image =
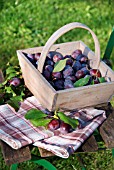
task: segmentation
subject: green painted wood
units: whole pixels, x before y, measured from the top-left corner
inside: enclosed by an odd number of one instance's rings
[[[114,45],[114,27],[113,29],[108,42],[107,45],[103,58],[103,60],[107,59],[111,59],[110,58]]]
[[[114,147],[112,150],[112,155],[114,159]]]

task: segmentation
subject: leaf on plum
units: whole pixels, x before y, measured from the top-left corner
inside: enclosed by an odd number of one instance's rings
[[[67,62],[68,58],[64,58],[66,59],[60,60],[54,65],[54,69],[53,72],[59,72],[63,70],[66,65],[66,60]]]
[[[58,112],[58,115],[59,117],[63,122],[68,124],[72,126],[73,130],[74,129],[79,125],[79,121],[78,120],[65,115],[63,112]]]
[[[89,75],[86,77],[82,78],[78,80],[74,83],[74,87],[80,87],[85,85],[89,82],[90,76]]]
[[[98,78],[100,83],[106,82],[105,77],[100,77]]]

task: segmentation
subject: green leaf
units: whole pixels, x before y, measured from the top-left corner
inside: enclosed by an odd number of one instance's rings
[[[7,78],[7,80],[9,80],[15,77],[17,77],[16,71],[15,73],[10,73],[10,74]]]
[[[33,125],[37,127],[40,126],[47,126],[52,119],[49,119],[41,118],[39,119],[31,119],[30,121]]]
[[[28,119],[37,119],[35,120],[46,117],[47,115],[40,110],[36,109],[32,109],[30,110],[25,114],[25,118]]]
[[[2,88],[4,86],[1,82],[0,84],[0,88]]]
[[[64,58],[66,59],[60,60],[54,65],[54,69],[53,72],[59,72],[63,70],[66,64],[66,62],[68,59],[69,58]]]
[[[22,90],[21,92],[21,96],[25,96],[25,94]]]
[[[4,99],[2,98],[0,98],[0,105],[4,104]]]
[[[63,112],[58,112],[58,115],[61,120],[66,123],[72,126],[73,130],[74,129],[79,125],[79,121],[78,120],[65,115]]]
[[[10,86],[6,87],[8,86],[5,86],[5,89],[7,93],[11,93],[12,90]]]
[[[82,78],[78,80],[74,83],[74,87],[80,87],[85,85],[89,82],[90,76],[89,75],[86,77]]]
[[[4,89],[0,89],[0,94],[3,94],[4,93]]]
[[[20,101],[23,101],[22,96],[13,96],[15,97],[11,97],[10,100],[7,101],[7,103],[13,107],[17,112],[20,106]]]
[[[94,80],[92,80],[91,83],[91,85],[94,85]]]
[[[9,100],[6,102],[16,110],[14,111],[18,111],[19,107],[20,107],[19,102],[18,100]]]
[[[105,77],[100,77],[98,78],[100,83],[106,82]]]
[[[23,99],[21,95],[19,96],[15,96],[9,99],[13,101],[15,100],[18,101],[23,101]]]
[[[13,67],[9,67],[6,69],[6,73],[7,75],[11,73],[16,73],[16,71]]]
[[[6,87],[8,86],[5,86],[6,93],[12,93],[13,96],[16,96],[16,94],[10,86]]]
[[[7,83],[7,80],[6,80],[1,84],[4,85]]]

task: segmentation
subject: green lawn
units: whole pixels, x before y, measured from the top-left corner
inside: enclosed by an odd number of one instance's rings
[[[114,3],[109,4],[109,0],[98,0],[94,1],[90,0],[63,0],[61,3],[61,0],[20,0],[1,0],[0,21],[1,19],[0,30],[0,52],[1,58],[0,67],[5,68],[6,62],[18,63],[16,52],[17,49],[20,49],[32,47],[44,45],[53,32],[65,24],[72,22],[81,22],[85,24],[91,28],[96,34],[99,40],[101,48],[101,58],[102,58],[106,45],[108,39],[112,29],[114,25]],[[92,38],[88,32],[82,29],[76,29],[70,32],[69,32],[60,38],[57,42],[64,42],[77,40],[81,40],[83,41],[94,50],[94,46]]]
[[[106,46],[107,42],[111,32],[114,25],[114,4],[113,0],[95,0],[97,1],[89,0],[28,0],[1,0],[0,3],[0,69],[1,67],[4,71],[8,62],[17,65],[18,61],[16,53],[16,50],[45,45],[46,42],[53,32],[54,32],[62,26],[68,23],[73,22],[80,22],[85,24],[91,28],[95,33],[99,39],[101,50],[101,57],[102,59]],[[103,151],[95,153],[83,154],[82,156],[84,163],[88,170],[103,170],[105,169],[110,170],[114,169],[113,160],[111,155],[111,151]],[[85,42],[93,51],[94,49],[94,45],[93,40],[90,34],[86,31],[82,29],[76,29],[67,33],[56,41],[58,43],[70,41],[81,40]],[[59,170],[80,170],[80,167],[77,158],[76,154],[67,159],[64,159],[56,157],[52,157],[47,159]],[[39,166],[34,165],[33,163],[26,162],[19,165],[19,170],[24,170],[28,169],[33,170],[43,170],[43,168]],[[3,157],[0,151],[0,170],[9,170],[10,168],[4,164]],[[114,56],[113,58],[114,50],[111,59],[114,69]]]

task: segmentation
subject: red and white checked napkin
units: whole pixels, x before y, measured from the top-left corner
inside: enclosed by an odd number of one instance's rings
[[[10,106],[6,104],[0,106],[0,139],[2,140],[15,149],[18,149],[24,146],[31,144],[33,144],[33,145],[47,150],[50,151],[56,155],[63,158],[67,158],[79,148],[80,146],[94,131],[106,118],[104,110],[98,110],[93,108],[89,108],[78,110],[78,112],[74,111],[67,113],[78,119],[81,123],[81,128],[76,128],[73,132],[63,135],[58,129],[54,132],[48,130],[43,127],[34,127],[30,122],[30,121],[25,119],[24,116],[28,110],[32,108],[36,108],[42,110],[44,113],[49,114],[49,111],[48,111],[42,107],[40,103],[36,100],[34,96],[28,98],[23,102],[21,102],[21,104],[20,108],[18,112],[15,112],[13,108]]]

